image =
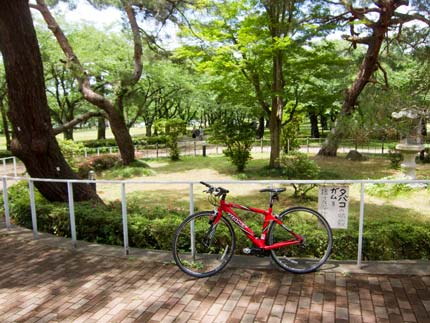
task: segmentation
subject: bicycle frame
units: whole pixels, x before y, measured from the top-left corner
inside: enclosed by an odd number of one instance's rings
[[[237,225],[254,244],[256,246],[264,250],[270,250],[292,245],[299,245],[304,239],[286,226],[272,213],[272,208],[271,206],[266,210],[255,208],[227,202],[222,198],[218,207],[216,216],[214,220],[214,224],[217,224],[224,213],[229,215],[230,219]],[[238,216],[233,209],[238,209],[264,215],[264,221],[262,229],[261,236],[257,237],[253,230],[246,225]],[[295,239],[288,240],[279,242],[269,245],[266,244],[266,236],[269,226],[272,221],[279,225],[295,237]]]

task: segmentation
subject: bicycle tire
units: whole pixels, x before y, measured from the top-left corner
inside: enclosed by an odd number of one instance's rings
[[[304,207],[294,207],[284,211],[279,214],[279,218],[286,227],[305,238],[304,243],[297,245],[291,245],[271,250],[271,258],[282,268],[290,272],[302,274],[312,272],[321,267],[328,259],[331,253],[333,244],[333,238],[332,231],[329,224],[323,216],[315,210]],[[277,242],[294,239],[293,235],[277,223],[272,222],[268,232],[268,244],[271,245]]]
[[[222,217],[214,229],[212,238],[208,238],[211,227],[211,219],[214,215],[214,211],[202,211],[189,216],[180,224],[175,233],[172,243],[173,258],[178,266],[184,273],[197,278],[202,278],[211,276],[222,270],[230,261],[233,255],[236,241],[234,230],[230,222],[226,218]],[[194,255],[191,249],[192,242],[191,241],[191,223],[194,223],[194,242],[195,250]]]

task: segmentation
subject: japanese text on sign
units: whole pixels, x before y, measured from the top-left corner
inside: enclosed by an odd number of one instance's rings
[[[328,222],[332,228],[342,228],[346,229],[348,225],[349,194],[349,186],[320,186],[319,191],[318,208],[319,212],[323,215]]]

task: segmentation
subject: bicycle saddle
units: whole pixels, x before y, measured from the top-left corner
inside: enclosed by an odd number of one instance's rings
[[[262,189],[258,192],[264,192],[279,193],[283,192],[287,189],[285,188],[264,188],[266,189]]]

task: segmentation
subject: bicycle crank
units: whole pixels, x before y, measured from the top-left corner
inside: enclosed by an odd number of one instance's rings
[[[247,247],[242,249],[243,253],[249,255],[254,255],[260,257],[264,257],[269,256],[269,252],[261,248],[249,248]]]

